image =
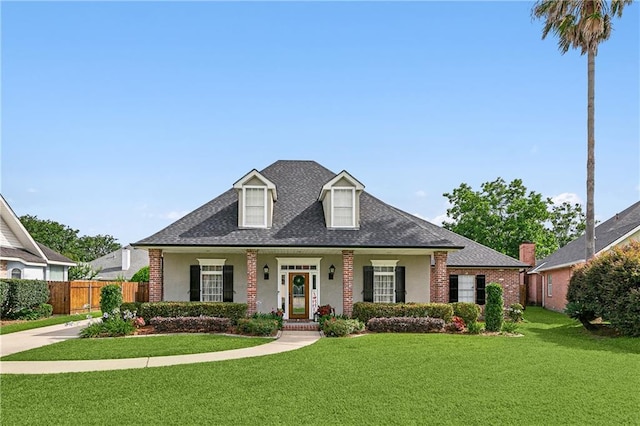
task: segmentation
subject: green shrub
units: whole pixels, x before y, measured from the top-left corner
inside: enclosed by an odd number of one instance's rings
[[[139,306],[138,315],[142,317],[148,322],[151,318],[158,317],[195,317],[203,315],[206,316],[228,318],[235,324],[239,319],[246,317],[247,308],[247,304],[222,302],[156,302],[152,303],[143,303]]]
[[[352,334],[362,332],[364,329],[364,323],[357,319],[339,318],[331,316],[323,323],[322,330],[325,336],[330,337],[343,337]]]
[[[505,321],[507,322],[503,322],[501,330],[504,333],[508,333],[513,334],[517,333],[519,326],[517,322],[509,321]]]
[[[128,311],[132,313],[136,313],[137,315],[140,310],[140,306],[142,305],[142,302],[123,302],[120,306],[120,310],[123,315]]]
[[[451,304],[453,311],[453,315],[462,318],[466,324],[477,321],[480,315],[481,310],[479,306],[474,303],[464,302],[456,302]]]
[[[80,333],[81,338],[116,337],[130,335],[134,333],[135,327],[130,321],[126,321],[117,316],[108,321],[99,322],[95,322],[83,329]]]
[[[278,321],[274,319],[258,318],[243,318],[238,320],[237,325],[237,331],[241,334],[255,336],[272,336],[276,334],[278,330]]]
[[[446,322],[450,322],[453,315],[453,309],[450,304],[434,303],[429,303],[425,304],[419,303],[384,303],[356,302],[353,308],[353,318],[358,319],[366,324],[372,318],[384,317],[388,318],[393,317],[429,317],[442,319]]]
[[[283,325],[283,315],[279,313],[281,312],[279,311],[274,311],[270,313],[259,313],[257,312],[253,314],[251,318],[258,319],[262,319],[273,320],[277,321],[278,325],[278,329],[282,329]]]
[[[133,282],[149,282],[149,266],[145,266],[140,269],[131,277],[130,281]]]
[[[523,319],[523,315],[524,307],[519,303],[515,303],[510,305],[507,311],[507,314],[509,318],[512,322],[521,322]]]
[[[592,330],[597,328],[589,323],[597,317],[596,310],[600,309],[597,303],[597,290],[588,287],[586,279],[586,264],[581,267],[575,268],[572,273],[567,291],[567,304],[565,308],[565,312],[568,316],[581,322],[585,328]]]
[[[396,333],[400,332],[419,333],[441,332],[445,329],[445,324],[444,320],[438,318],[424,317],[390,317],[392,318],[377,317],[368,321],[367,326],[367,330],[374,332],[392,332]]]
[[[9,300],[8,294],[9,296],[9,286],[8,282],[0,281],[0,313],[4,313],[7,309]]]
[[[221,333],[228,332],[231,325],[231,320],[227,318],[200,316],[198,317],[176,317],[170,318],[156,317],[150,319],[149,324],[155,327],[156,331],[161,332],[175,333],[179,332],[184,333]]]
[[[484,330],[484,326],[482,323],[478,322],[467,323],[467,332],[470,334],[479,334],[483,332]]]
[[[498,283],[491,283],[486,286],[485,324],[486,330],[489,331],[498,332],[501,330],[503,321],[503,289]]]
[[[53,306],[49,304],[45,303],[41,304],[36,308],[33,310],[38,314],[38,318],[47,318],[51,316],[53,312]]]
[[[5,303],[3,305],[2,316],[11,317],[11,313],[15,314],[22,311],[29,311],[48,301],[49,295],[49,291],[47,283],[41,280],[5,279],[4,282],[7,283],[7,290]]]
[[[100,308],[103,313],[110,313],[117,309],[119,310],[121,305],[123,301],[121,288],[116,284],[111,284],[105,286],[101,288]]]

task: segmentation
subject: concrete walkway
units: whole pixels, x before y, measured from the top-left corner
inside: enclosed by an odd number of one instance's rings
[[[169,356],[104,360],[59,361],[0,361],[0,374],[42,374],[115,370],[166,366],[227,360],[276,354],[298,349],[315,343],[320,337],[319,332],[305,331],[285,331],[280,334],[279,338],[270,343],[253,347],[218,352]],[[57,325],[8,334],[0,336],[0,356],[3,356],[46,345],[78,337],[80,330],[87,326],[87,321],[80,321],[71,326]]]

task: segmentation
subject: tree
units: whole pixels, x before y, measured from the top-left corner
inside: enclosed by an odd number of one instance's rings
[[[130,281],[135,282],[149,282],[149,273],[150,269],[149,266],[145,266],[141,268],[131,277]]]
[[[631,4],[633,0],[612,0],[608,3],[604,0],[539,0],[532,9],[533,18],[545,20],[542,35],[543,40],[551,32],[557,36],[559,49],[563,55],[571,48],[581,50],[581,55],[587,54],[587,80],[588,84],[587,97],[587,174],[586,239],[586,248],[585,257],[587,261],[595,255],[595,225],[594,202],[595,162],[595,135],[594,131],[595,113],[594,99],[595,95],[595,60],[599,44],[609,38],[612,28],[611,19],[616,16],[621,18],[625,4]]]
[[[444,193],[451,205],[446,214],[452,220],[443,222],[443,227],[515,258],[519,257],[519,245],[524,241],[536,242],[536,251],[539,256],[546,256],[567,242],[579,236],[583,227],[581,206],[568,203],[555,207],[549,198],[543,198],[541,194],[528,190],[518,178],[507,184],[501,177],[491,182],[482,183],[480,191],[474,191],[468,184],[463,183],[451,193]]]
[[[41,220],[37,216],[25,215],[20,217],[20,221],[29,233],[35,240],[75,261],[84,262],[88,262],[118,249],[120,246],[115,238],[110,235],[85,236],[79,237],[78,231],[67,226],[51,220]]]

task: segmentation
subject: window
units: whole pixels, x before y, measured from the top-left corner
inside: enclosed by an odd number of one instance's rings
[[[22,277],[22,271],[18,268],[13,268],[11,272],[11,278],[14,279],[21,279]]]
[[[354,210],[355,192],[354,188],[332,188],[332,213],[333,217],[332,224],[333,227],[355,227],[355,217]]]
[[[458,275],[458,302],[464,302],[475,303],[475,275]]]
[[[551,274],[548,274],[547,277],[547,295],[548,297],[552,297],[552,278]]]
[[[395,303],[395,266],[374,266],[373,271],[373,299],[374,303]]]
[[[266,187],[244,187],[244,226],[251,227],[267,227],[266,218]]]
[[[206,302],[223,302],[223,265],[203,265],[201,268],[201,301]]]

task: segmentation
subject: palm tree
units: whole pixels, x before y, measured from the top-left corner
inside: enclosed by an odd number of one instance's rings
[[[586,248],[585,259],[588,260],[594,256],[595,252],[594,188],[595,172],[595,158],[594,151],[595,147],[594,124],[595,117],[594,100],[595,72],[595,59],[599,44],[608,39],[611,33],[611,17],[621,17],[625,5],[631,4],[633,0],[612,0],[608,2],[604,0],[538,0],[532,10],[532,16],[537,19],[545,19],[542,35],[543,40],[551,32],[558,36],[558,47],[562,54],[566,53],[570,48],[580,49],[582,55],[587,54],[587,79],[588,83],[587,106],[587,192],[586,221]]]

